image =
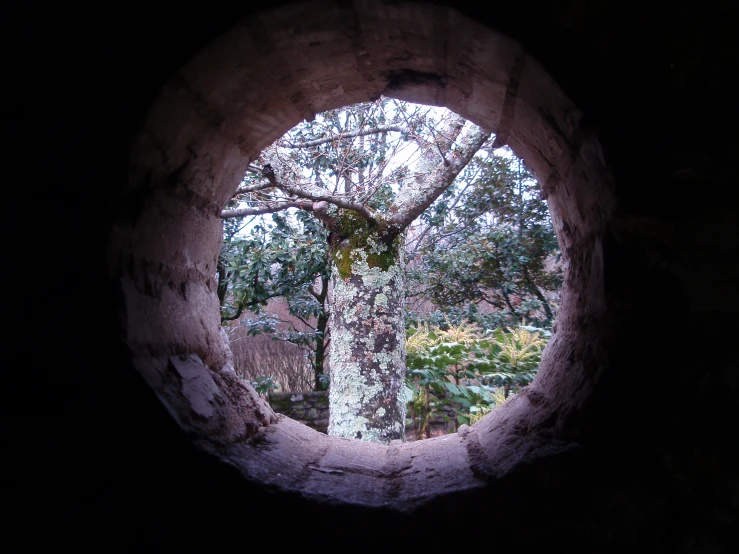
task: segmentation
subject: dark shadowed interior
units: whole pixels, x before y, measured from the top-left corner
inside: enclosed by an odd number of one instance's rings
[[[739,218],[736,213],[737,113],[728,80],[736,67],[735,8],[641,6],[636,13],[612,2],[504,5],[497,10],[471,3],[334,0],[274,4],[267,9],[208,6],[128,8],[101,18],[97,27],[49,26],[44,38],[67,37],[48,55],[60,58],[46,76],[60,91],[48,101],[36,90],[45,121],[40,143],[57,145],[48,161],[58,176],[36,190],[67,184],[71,192],[48,217],[52,228],[65,231],[45,262],[59,269],[56,280],[33,299],[46,309],[43,348],[34,332],[14,344],[32,359],[47,351],[65,364],[52,371],[39,359],[48,408],[60,422],[43,442],[51,458],[40,480],[45,499],[40,513],[54,521],[59,541],[89,542],[103,550],[257,548],[264,537],[272,549],[291,542],[335,550],[396,547],[458,550],[506,548],[563,552],[736,552],[739,524],[739,375],[732,338],[739,302]],[[480,422],[455,434],[390,447],[324,435],[277,414],[227,367],[228,350],[220,335],[215,267],[221,236],[220,212],[256,154],[294,125],[323,111],[384,96],[447,107],[493,132],[525,162],[542,186],[567,264],[560,311],[535,382]],[[37,138],[16,117],[17,137]]]

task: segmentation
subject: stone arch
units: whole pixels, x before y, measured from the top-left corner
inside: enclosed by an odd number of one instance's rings
[[[121,212],[108,249],[110,277],[119,284],[125,306],[121,322],[133,363],[180,426],[197,446],[236,467],[244,479],[284,492],[296,492],[312,500],[409,510],[479,489],[527,463],[568,451],[572,441],[588,440],[579,415],[605,366],[598,324],[605,308],[602,240],[616,202],[598,141],[578,110],[520,44],[446,7],[370,0],[355,4],[326,0],[265,11],[234,26],[170,78],[150,112],[131,152],[129,186],[120,199]],[[214,275],[221,230],[218,213],[235,189],[250,160],[293,125],[322,111],[374,98],[382,94],[420,103],[442,105],[493,131],[527,163],[543,187],[568,266],[557,325],[535,383],[464,434],[390,447],[329,437],[277,415],[229,370],[226,350],[220,334]]]

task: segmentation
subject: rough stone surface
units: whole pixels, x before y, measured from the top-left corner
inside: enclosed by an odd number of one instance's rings
[[[9,188],[13,213],[43,206],[43,225],[14,224],[6,257],[25,294],[12,294],[6,312],[21,334],[6,343],[27,364],[9,367],[5,377],[32,376],[36,382],[6,393],[12,408],[5,445],[12,463],[28,441],[39,447],[18,466],[44,465],[29,478],[11,470],[7,501],[26,529],[28,520],[44,523],[22,541],[124,550],[229,550],[266,535],[344,552],[350,548],[482,551],[726,553],[739,551],[739,462],[734,451],[739,429],[739,370],[730,337],[738,315],[737,153],[739,120],[732,80],[739,69],[735,3],[628,4],[603,0],[551,3],[407,2],[325,1],[272,4],[260,13],[252,4],[135,5],[83,14],[66,5],[7,16],[20,35],[8,58],[7,144],[29,146],[28,158],[8,157],[22,174]],[[560,315],[536,382],[486,419],[455,436],[386,446],[327,436],[274,413],[231,373],[219,335],[214,276],[221,229],[217,215],[255,153],[303,118],[382,94],[443,105],[491,129],[521,157],[542,183],[567,263]],[[40,230],[38,242],[16,239],[28,227]]]

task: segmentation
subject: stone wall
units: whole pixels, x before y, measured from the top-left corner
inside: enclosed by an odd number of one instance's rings
[[[268,399],[271,408],[277,413],[285,415],[322,433],[327,433],[329,413],[328,391],[311,391],[305,392],[270,393]],[[430,436],[441,436],[457,430],[456,413],[451,407],[445,406],[442,410],[448,419],[439,416],[431,418],[429,422]],[[418,422],[411,424],[410,420],[406,420],[406,441],[412,441],[418,439]]]
[[[320,432],[327,433],[329,414],[328,391],[312,391],[310,392],[282,393],[270,393],[268,401],[273,410],[278,413],[283,414]]]

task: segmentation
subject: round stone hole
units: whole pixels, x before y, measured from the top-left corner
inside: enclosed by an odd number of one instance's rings
[[[361,4],[307,3],[266,11],[236,25],[192,59],[169,80],[152,108],[131,153],[128,200],[136,199],[137,211],[122,218],[113,233],[109,249],[110,271],[126,302],[121,318],[135,366],[195,445],[237,468],[245,480],[317,501],[407,510],[463,492],[481,488],[524,463],[565,451],[568,422],[588,395],[599,366],[597,332],[586,323],[604,310],[601,238],[613,208],[610,181],[596,137],[580,126],[582,115],[536,61],[518,43],[447,8],[402,2],[391,5],[371,0]],[[327,436],[273,412],[251,387],[238,379],[228,363],[215,288],[216,261],[222,236],[220,213],[236,189],[249,163],[267,146],[299,122],[326,111],[383,96],[448,108],[491,132],[527,164],[543,189],[567,267],[555,329],[534,382],[478,423],[457,434],[391,446]]]

